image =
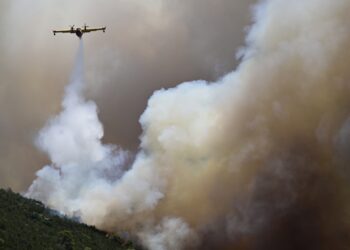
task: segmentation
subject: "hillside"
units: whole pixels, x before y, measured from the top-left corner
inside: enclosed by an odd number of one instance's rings
[[[94,227],[85,225],[57,215],[54,211],[48,209],[41,203],[37,201],[25,198],[9,190],[0,189],[0,249],[15,249],[22,250],[26,249],[41,250],[39,249],[52,250],[93,250],[101,249],[106,250],[111,249],[118,250],[137,249],[131,242],[127,242],[119,237],[107,235],[106,233],[98,230]]]

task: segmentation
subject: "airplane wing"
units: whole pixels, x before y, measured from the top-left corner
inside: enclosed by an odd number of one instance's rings
[[[99,28],[86,28],[81,31],[85,33],[88,32],[97,31],[102,30],[104,33],[106,29],[106,27],[103,27]]]
[[[57,33],[74,33],[75,31],[76,30],[69,29],[67,30],[53,30],[53,34],[55,35]]]

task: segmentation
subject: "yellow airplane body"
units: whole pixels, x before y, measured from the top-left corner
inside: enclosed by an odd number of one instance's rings
[[[64,30],[53,30],[53,34],[56,35],[56,33],[71,33],[76,34],[80,40],[84,33],[86,33],[94,31],[101,31],[105,32],[106,28],[107,27],[95,28],[86,28],[89,26],[85,25],[81,28],[74,28],[74,24],[70,29]]]

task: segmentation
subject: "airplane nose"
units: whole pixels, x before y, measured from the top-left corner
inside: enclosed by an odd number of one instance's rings
[[[79,38],[81,38],[83,33],[79,30],[78,31],[77,29],[76,34]]]

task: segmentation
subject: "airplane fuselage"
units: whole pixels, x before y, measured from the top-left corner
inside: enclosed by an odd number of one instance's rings
[[[77,28],[75,32],[75,33],[79,38],[80,40],[83,34],[82,30],[79,28]]]

